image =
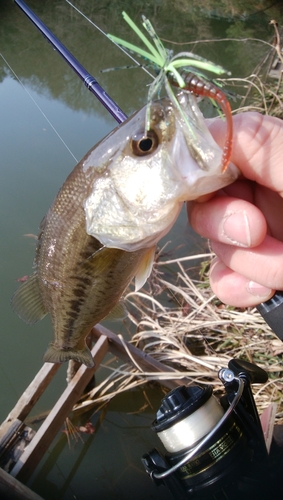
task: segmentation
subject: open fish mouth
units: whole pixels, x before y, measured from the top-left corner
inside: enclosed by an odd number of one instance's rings
[[[93,183],[91,191],[84,204],[87,233],[98,239],[103,245],[130,251],[152,246],[170,230],[179,214],[184,201],[192,200],[221,188],[235,180],[239,173],[237,168],[231,163],[226,171],[222,172],[222,151],[213,138],[197,105],[195,98],[192,94],[181,92],[178,96],[178,107],[167,98],[152,103],[150,111],[150,128],[148,137],[144,137],[144,122],[146,106],[127,122],[134,121],[130,135],[124,136],[118,147],[109,149],[102,158],[104,167],[99,167],[100,171]],[[84,165],[85,169],[93,168],[98,151],[93,151],[86,159]],[[148,147],[143,149],[136,143],[139,136],[148,141]]]

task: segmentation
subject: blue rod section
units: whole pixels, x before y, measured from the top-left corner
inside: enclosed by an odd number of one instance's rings
[[[87,72],[87,71],[71,53],[35,14],[22,0],[13,0],[17,5],[26,15],[43,35],[52,45],[81,79],[85,85],[96,97],[119,124],[126,120],[127,116],[104,90],[93,76]]]

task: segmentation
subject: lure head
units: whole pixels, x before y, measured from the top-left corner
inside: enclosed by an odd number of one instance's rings
[[[148,115],[147,105],[125,122],[86,156],[83,166],[85,173],[94,179],[84,205],[87,233],[96,238],[106,246],[132,251],[146,247],[151,247],[171,229],[182,207],[182,202],[195,199],[202,195],[212,192],[234,181],[238,175],[236,167],[230,164],[224,174],[221,170],[222,151],[212,137],[192,94],[181,93],[177,98],[177,104],[166,98],[151,103],[149,111],[149,129],[145,134],[145,123]]]

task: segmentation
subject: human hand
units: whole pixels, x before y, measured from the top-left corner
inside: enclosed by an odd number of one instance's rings
[[[234,136],[232,161],[242,171],[242,177],[231,185],[213,194],[209,200],[188,203],[188,213],[191,226],[201,235],[210,239],[212,249],[216,256],[211,265],[210,282],[214,293],[225,303],[240,307],[254,306],[271,298],[276,290],[283,290],[283,122],[276,118],[264,116],[257,113],[245,113],[234,116]],[[218,119],[211,124],[210,129],[217,142],[223,146],[224,128],[225,124]]]

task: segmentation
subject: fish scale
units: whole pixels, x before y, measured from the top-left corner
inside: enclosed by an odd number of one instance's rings
[[[172,228],[184,202],[213,191],[233,182],[238,175],[238,170],[231,163],[223,174],[221,167],[222,150],[214,141],[192,95],[182,93],[177,97],[178,105],[165,98],[151,103],[137,112],[86,154],[67,178],[41,224],[35,259],[35,271],[26,282],[19,287],[12,298],[12,307],[23,320],[32,325],[49,312],[51,318],[55,338],[44,355],[44,360],[50,362],[60,362],[72,359],[93,367],[93,360],[85,340],[92,327],[108,315],[121,318],[125,316],[125,308],[119,301],[134,276],[137,290],[142,286],[151,272],[157,242]],[[148,120],[150,115],[150,129],[145,137],[145,124]]]
[[[88,352],[85,346],[85,338],[93,326],[106,316],[119,300],[122,294],[132,278],[140,259],[147,250],[143,250],[129,255],[121,250],[106,248],[95,238],[87,234],[85,228],[85,216],[83,208],[83,203],[85,196],[86,177],[82,170],[82,161],[71,174],[64,184],[57,197],[54,205],[46,217],[44,235],[37,264],[38,274],[41,278],[39,285],[46,309],[50,314],[55,335],[55,339],[44,357],[45,361],[63,361],[75,348],[80,351],[77,360],[81,361],[81,357]],[[72,223],[67,231],[63,229],[70,216]],[[50,241],[55,241],[54,248],[50,257]],[[126,271],[123,282],[118,278]],[[89,358],[88,365],[94,364]],[[108,294],[111,287],[111,296]]]

